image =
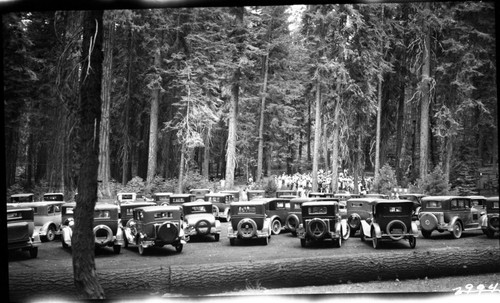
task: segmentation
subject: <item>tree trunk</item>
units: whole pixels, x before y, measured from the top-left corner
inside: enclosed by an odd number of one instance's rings
[[[237,66],[233,73],[233,76],[231,82],[231,95],[229,115],[228,137],[227,142],[226,162],[225,183],[225,189],[232,189],[234,185],[234,179],[236,163],[236,149],[237,125],[239,94],[239,84],[241,76],[241,68]],[[236,26],[239,28],[243,27],[244,7],[238,7],[236,13]],[[243,50],[239,50],[239,56],[242,55]],[[239,43],[243,43],[243,41],[239,41]],[[237,60],[239,60],[238,56]]]
[[[339,155],[338,157],[339,152],[339,148],[340,120],[341,98],[341,85],[340,80],[337,80],[337,85],[336,89],[337,93],[337,99],[335,103],[333,122],[333,131],[332,138],[333,142],[332,151],[332,179],[331,184],[332,192],[334,193],[338,191],[338,175],[339,177],[338,171]]]
[[[104,40],[104,57],[103,70],[102,93],[102,109],[100,135],[99,167],[98,174],[98,178],[101,182],[105,197],[111,197],[111,190],[109,185],[109,181],[111,177],[110,166],[110,142],[109,138],[110,134],[110,119],[111,97],[112,75],[113,50],[115,31],[115,26],[113,18],[111,17],[107,25],[106,37]]]
[[[158,128],[158,116],[160,97],[160,87],[155,87],[152,91],[150,118],[149,145],[147,179],[147,183],[146,187],[150,189],[153,181],[156,174],[157,158],[157,150]],[[159,69],[161,64],[161,57],[160,48],[158,47],[154,54],[154,65],[156,69]]]
[[[420,124],[420,158],[419,173],[420,179],[424,179],[428,172],[429,150],[429,124],[430,102],[430,57],[431,53],[430,46],[430,30],[428,26],[424,25],[425,31],[423,56],[422,77],[422,96],[421,101]],[[430,4],[427,2],[425,6],[427,10],[430,9]]]
[[[318,170],[319,154],[319,150],[321,131],[321,83],[318,74],[318,78],[316,81],[316,96],[315,119],[315,131],[314,135],[313,156],[312,179],[312,191],[314,192],[318,191]]]
[[[382,105],[382,75],[380,75],[378,82],[378,95],[377,116],[376,133],[375,154],[374,180],[375,179],[376,181],[378,178],[380,167],[380,151],[381,131],[381,127]]]
[[[127,85],[127,90],[124,110],[123,117],[123,137],[122,170],[122,185],[126,185],[128,181],[130,165],[130,158],[131,146],[129,134],[129,121],[130,109],[131,97],[132,93],[131,88],[133,61],[133,34],[132,25],[130,25],[129,32],[128,64]]]
[[[326,118],[327,118],[325,113],[324,113],[320,116],[322,116],[322,125],[323,131],[322,129],[322,134],[321,138],[323,143],[322,144],[322,152],[324,164],[321,166],[325,168],[330,166],[329,162],[328,151],[328,145],[327,126],[328,126],[326,122],[325,123]]]
[[[79,174],[77,204],[74,214],[75,224],[72,239],[72,255],[74,275],[74,282],[77,292],[86,299],[103,299],[105,295],[103,289],[99,283],[96,271],[94,256],[95,248],[93,230],[93,218],[94,208],[97,198],[97,183],[99,144],[99,134],[101,114],[101,85],[103,56],[102,52],[103,22],[103,10],[86,11],[83,20],[83,32],[80,95],[80,149],[81,161]]]
[[[185,154],[186,154],[185,147],[185,143],[182,143],[181,145],[181,149],[180,154],[181,152],[181,157],[179,163],[179,175],[177,187],[177,193],[182,193],[183,191],[184,170],[185,166],[186,159]]]
[[[400,87],[400,95],[398,99],[397,113],[396,124],[396,162],[395,166],[396,170],[396,176],[398,184],[402,184],[404,171],[402,165],[403,164],[402,159],[403,155],[404,155],[403,151],[403,147],[404,137],[403,136],[405,125],[404,121],[405,103],[404,93],[405,89],[405,82],[401,80]]]
[[[256,182],[260,182],[262,174],[263,159],[264,139],[264,122],[266,101],[267,87],[268,75],[269,53],[264,57],[264,78],[262,88],[261,102],[260,121],[259,127],[258,144],[258,152],[257,167],[257,171]]]
[[[205,137],[204,142],[203,154],[202,171],[203,174],[202,175],[208,180],[210,177],[210,172],[209,168],[210,162],[210,141],[208,138],[208,133]]]

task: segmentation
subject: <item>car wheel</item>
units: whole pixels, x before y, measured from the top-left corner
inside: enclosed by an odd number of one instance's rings
[[[272,223],[272,233],[273,235],[277,235],[280,234],[282,226],[282,225],[279,219],[275,219]]]
[[[264,245],[268,245],[269,243],[269,237],[264,237],[263,239],[263,243]]]
[[[64,240],[64,238],[61,239],[63,249],[68,249],[69,247]]]
[[[410,236],[409,239],[410,248],[414,249],[416,246],[416,238],[414,236]]]
[[[115,254],[119,254],[121,250],[121,245],[114,245],[113,248],[113,250]]]
[[[307,242],[306,244],[306,239],[300,239],[301,247],[306,247],[306,246]]]
[[[362,226],[360,228],[360,238],[362,242],[365,242],[366,239],[364,233]]]
[[[295,231],[291,231],[292,236],[296,237],[297,236],[297,232]]]
[[[30,257],[33,258],[37,258],[38,252],[38,247],[31,247],[29,250]]]
[[[455,222],[452,228],[452,230],[451,234],[454,239],[459,239],[461,237],[462,233],[462,226],[460,222]]]
[[[46,236],[43,237],[43,242],[49,242],[54,240],[56,235],[55,230],[56,229],[52,226],[49,226],[47,231]]]
[[[334,239],[334,246],[338,248],[340,248],[342,244],[342,237],[337,238],[339,239]]]
[[[183,244],[179,244],[175,246],[175,248],[178,253],[182,252],[183,248]]]
[[[356,232],[356,229],[350,228],[349,229],[349,233],[350,237],[354,237]]]
[[[375,249],[377,249],[381,246],[380,245],[378,238],[377,239],[375,231],[373,228],[371,234],[372,240],[372,244]]]
[[[128,243],[127,237],[124,237],[124,248],[128,248],[129,242]]]
[[[220,239],[220,234],[215,234],[214,237],[214,238],[217,243]]]
[[[421,229],[422,236],[427,239],[431,238],[431,235],[432,231],[422,230]]]
[[[235,245],[235,238],[231,238],[229,239],[230,241],[230,245],[233,246]]]

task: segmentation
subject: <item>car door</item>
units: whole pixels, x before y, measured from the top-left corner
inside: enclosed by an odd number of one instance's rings
[[[481,215],[480,212],[481,209],[479,207],[477,208],[472,205],[472,201],[469,199],[464,199],[465,208],[469,210],[468,215],[468,220],[466,224],[465,222],[465,228],[479,228],[480,224],[479,220]]]

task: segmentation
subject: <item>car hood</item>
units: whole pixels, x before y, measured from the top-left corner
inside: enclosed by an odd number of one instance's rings
[[[202,213],[204,214],[190,214],[185,216],[185,220],[191,225],[194,225],[201,220],[207,220],[209,223],[214,224],[216,219],[215,218],[212,214]]]

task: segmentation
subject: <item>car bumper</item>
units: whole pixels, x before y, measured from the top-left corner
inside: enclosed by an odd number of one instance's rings
[[[254,236],[249,239],[256,238],[265,238],[271,236],[271,232],[269,231],[261,230],[257,230]],[[238,237],[238,232],[233,230],[231,226],[230,228],[229,226],[227,235],[229,239],[235,239],[237,238],[242,239],[246,239],[239,236]]]
[[[214,227],[211,227],[210,232],[206,234],[202,234],[205,235],[210,235],[221,234],[221,230]],[[189,236],[194,236],[198,235],[197,231],[194,228],[185,233]]]

